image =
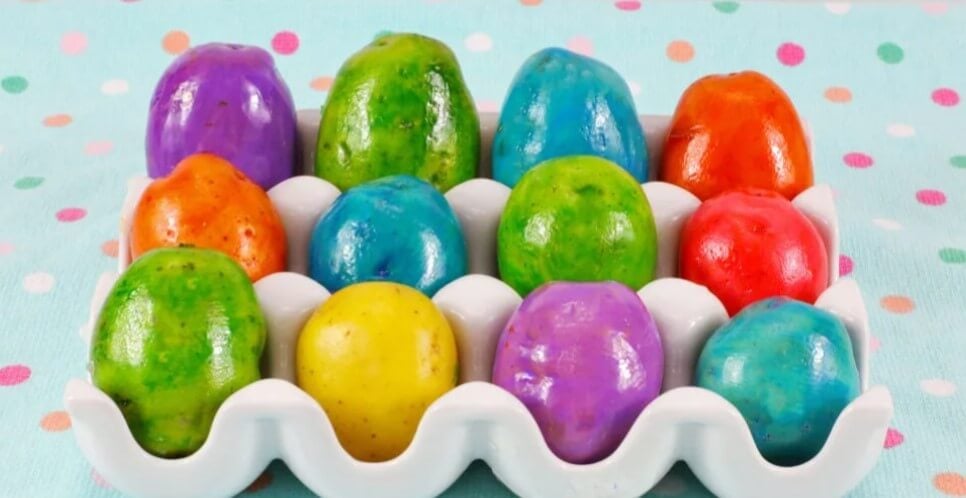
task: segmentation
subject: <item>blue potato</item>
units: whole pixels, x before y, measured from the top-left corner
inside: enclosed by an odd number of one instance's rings
[[[467,254],[464,239],[457,217],[443,196],[429,183],[408,175],[386,177],[351,188],[340,196],[314,228],[309,249],[309,275],[332,293],[353,283],[369,281],[390,281],[411,286],[430,296],[446,284],[467,273]]]
[[[540,51],[528,58],[516,74],[503,107],[492,147],[492,167],[494,179],[511,187],[530,169],[547,159],[573,155],[593,155],[612,161],[627,171],[640,183],[647,179],[648,155],[642,129],[631,93],[626,83],[615,70],[601,62],[560,48],[549,48]]]
[[[785,298],[769,298],[750,305],[715,332],[705,345],[697,365],[696,384],[717,393],[732,403],[748,423],[756,445],[764,458],[777,465],[797,465],[810,459],[819,452],[840,413],[860,393],[860,383],[850,338],[842,322],[832,314],[805,303]]]

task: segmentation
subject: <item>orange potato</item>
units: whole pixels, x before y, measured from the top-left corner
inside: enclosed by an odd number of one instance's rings
[[[268,274],[285,270],[287,245],[284,228],[279,216],[266,193],[229,162],[213,154],[200,153],[189,156],[180,162],[169,176],[156,180],[147,187],[135,209],[130,238],[130,248],[133,259],[155,248],[187,245],[218,250],[227,254],[243,267],[251,280],[255,281]]]

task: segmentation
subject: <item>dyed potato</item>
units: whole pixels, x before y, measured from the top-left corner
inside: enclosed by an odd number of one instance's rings
[[[480,154],[480,129],[479,118],[455,57],[448,47],[437,40],[414,34],[396,34],[380,37],[348,59],[337,73],[324,107],[318,136],[315,173],[343,190],[381,177],[399,174],[409,174],[427,181],[442,192],[475,176]]]
[[[235,165],[253,181],[266,190],[294,174],[297,153],[295,112],[290,92],[276,69],[271,55],[259,47],[233,44],[211,43],[191,48],[179,56],[166,70],[156,86],[149,109],[146,145],[148,173],[153,179],[167,176],[181,160],[194,153],[207,152],[219,155]]]
[[[454,335],[444,316],[426,296],[416,290],[395,283],[369,282],[350,286],[332,295],[308,320],[298,339],[296,355],[297,384],[320,403],[331,421],[341,444],[355,459],[366,461],[384,461],[396,457],[408,447],[424,412],[431,403],[456,385],[458,374],[457,351]]]
[[[783,90],[765,75],[752,71],[712,76],[699,79],[686,89],[673,116],[663,152],[659,175],[660,180],[681,186],[704,200],[731,189],[751,187],[773,190],[790,199],[813,184],[813,168],[804,130],[794,106]]]
[[[412,176],[398,175],[377,180],[355,187],[341,195],[315,227],[310,244],[309,272],[311,277],[333,292],[354,283],[377,280],[398,282],[413,287],[430,296],[446,284],[466,273],[468,265],[465,243],[457,217],[444,197],[429,184]]]
[[[659,394],[663,378],[664,358],[661,339],[653,319],[635,292],[616,282],[586,283],[554,282],[543,286],[527,296],[511,317],[499,340],[494,362],[493,381],[519,398],[533,415],[551,450],[560,458],[571,463],[590,463],[606,457],[617,448],[642,410]]]
[[[643,133],[632,95],[626,83],[616,71],[602,62],[559,48],[548,48],[538,52],[526,60],[515,76],[503,106],[493,144],[492,166],[495,180],[513,187],[529,169],[548,159],[574,155],[593,155],[609,160],[627,171],[640,183],[647,179],[648,155]]]
[[[637,181],[616,165],[606,160],[590,156],[573,156],[546,161],[528,172],[512,191],[500,221],[498,232],[498,264],[501,278],[523,296],[544,283],[557,280],[580,281],[614,280],[637,289],[652,279],[655,271],[657,247],[656,228],[649,203]]]
[[[268,274],[285,270],[287,245],[285,231],[279,216],[265,192],[222,158],[209,154],[196,154],[185,158],[169,176],[152,182],[143,193],[134,212],[131,229],[131,254],[134,259],[155,248],[187,245],[216,249],[229,255],[242,266],[253,282]]]
[[[135,261],[114,285],[102,308],[92,337],[91,372],[93,383],[117,403],[138,443],[149,452],[157,456],[173,458],[189,455],[201,447],[208,435],[215,413],[224,400],[236,391],[260,378],[259,363],[266,337],[266,324],[251,284],[244,271],[231,259],[216,251],[192,248],[166,248],[156,250]]]
[[[770,298],[748,307],[716,331],[707,342],[699,358],[696,374],[697,385],[715,392],[731,402],[748,422],[754,440],[763,457],[777,465],[797,465],[810,459],[819,452],[840,413],[860,393],[860,380],[849,335],[840,320],[832,314],[804,303],[784,298]]]
[[[733,315],[749,304],[768,297],[783,296],[813,303],[828,286],[829,262],[824,242],[814,225],[787,200],[777,193],[761,190],[732,191],[703,202],[685,225],[681,235],[679,263],[681,277],[705,286],[721,300],[729,314]]]

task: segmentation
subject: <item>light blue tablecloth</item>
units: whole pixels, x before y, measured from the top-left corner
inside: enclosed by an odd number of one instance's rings
[[[641,113],[671,113],[684,86],[704,74],[750,68],[765,72],[783,85],[813,129],[817,178],[835,188],[842,226],[842,267],[862,285],[877,347],[873,355],[873,382],[888,385],[896,399],[894,426],[879,464],[853,495],[861,497],[921,497],[966,494],[966,409],[962,388],[966,383],[966,101],[966,6],[944,4],[875,6],[862,4],[672,3],[623,1],[547,1],[297,2],[23,2],[8,0],[0,4],[0,400],[0,497],[117,496],[116,491],[94,475],[76,447],[60,401],[66,380],[83,376],[86,353],[78,335],[97,275],[113,267],[118,214],[127,177],[144,171],[144,134],[148,101],[156,79],[185,43],[232,41],[271,47],[299,107],[318,107],[340,62],[383,30],[420,32],[442,39],[455,50],[477,103],[482,109],[497,110],[513,73],[527,55],[547,45],[563,45],[592,54],[613,65],[631,82]],[[449,496],[486,496],[507,493],[483,465],[474,465]],[[272,466],[259,496],[308,496],[282,465]],[[654,492],[654,496],[705,496],[694,477],[677,475]]]

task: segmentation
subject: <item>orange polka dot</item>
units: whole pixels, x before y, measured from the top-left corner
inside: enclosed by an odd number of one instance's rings
[[[272,474],[266,470],[253,482],[245,489],[245,493],[255,493],[264,489],[271,485],[273,478]]]
[[[101,246],[101,250],[103,254],[109,257],[114,258],[118,257],[118,249],[119,245],[117,240],[112,239],[104,242]]]
[[[540,4],[541,4],[542,0],[520,0],[520,3],[525,6],[536,6]]]
[[[682,40],[675,40],[668,44],[666,51],[667,57],[674,62],[685,63],[693,59],[695,52],[694,47],[688,41]]]
[[[966,496],[966,477],[956,472],[946,472],[935,475],[933,479],[933,483],[936,489],[950,496]]]
[[[310,82],[310,86],[313,90],[320,91],[328,91],[333,83],[333,78],[330,76],[321,76],[315,78]]]
[[[47,127],[63,127],[69,125],[72,121],[72,116],[65,114],[55,114],[45,117],[43,120],[43,125]]]
[[[846,103],[852,101],[852,94],[849,88],[833,86],[826,89],[824,95],[828,101],[836,103]]]
[[[880,305],[886,310],[893,313],[902,314],[906,314],[911,312],[916,308],[913,300],[906,296],[894,295],[884,296],[880,301]]]
[[[190,39],[188,34],[179,30],[168,31],[162,39],[162,46],[165,51],[170,54],[175,55],[182,53],[190,46]]]
[[[53,411],[48,413],[41,419],[40,426],[42,429],[48,432],[59,432],[67,430],[71,427],[71,420],[68,414],[64,411]]]

